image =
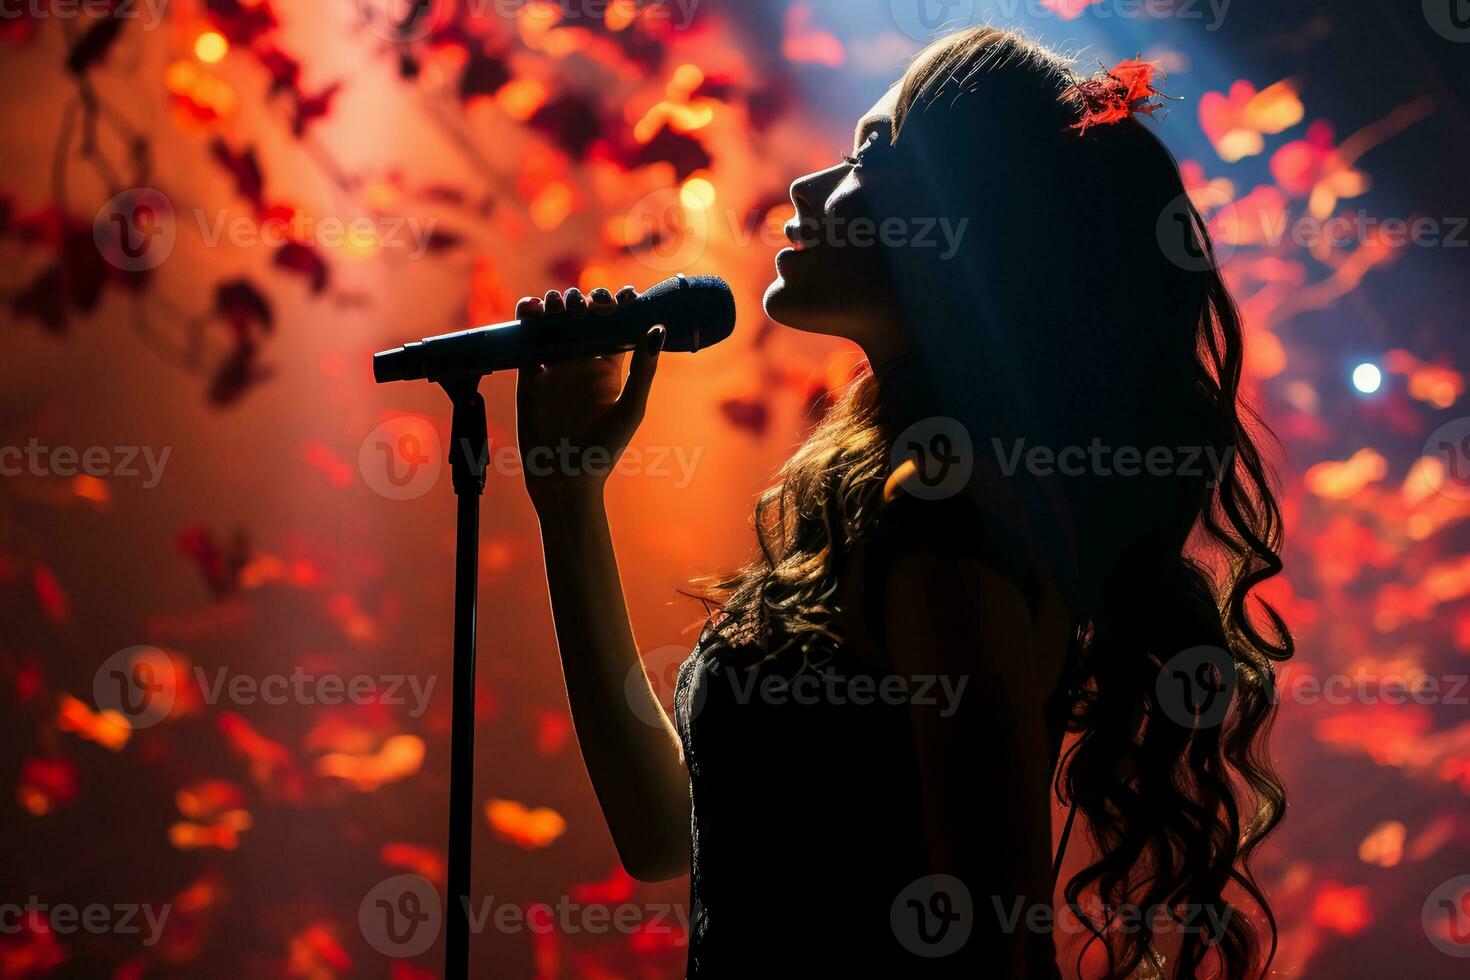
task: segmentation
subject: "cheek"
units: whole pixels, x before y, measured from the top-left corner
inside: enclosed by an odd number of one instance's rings
[[[867,187],[859,182],[855,174],[849,173],[833,190],[823,205],[823,217],[830,221],[850,222],[860,217],[870,216],[871,205],[870,201],[871,195]]]
[[[831,268],[849,270],[851,275],[862,276],[884,267],[885,236],[881,233],[884,223],[883,218],[874,213],[870,192],[849,177],[834,192],[825,204],[822,227],[816,230],[823,253],[822,260]]]

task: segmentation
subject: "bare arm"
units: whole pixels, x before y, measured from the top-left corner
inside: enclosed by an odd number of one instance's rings
[[[661,880],[687,873],[690,818],[689,785],[677,734],[648,682],[628,684],[630,674],[643,672],[625,606],[606,515],[600,495],[541,510],[542,536],[557,638],[568,696],[582,755],[624,867],[638,880]],[[658,718],[657,728],[643,720]],[[644,702],[635,708],[633,697]]]
[[[528,486],[539,517],[556,634],[574,725],[585,764],[624,868],[638,880],[661,880],[687,873],[690,818],[689,783],[677,734],[644,674],[627,611],[603,500],[605,477],[640,423],[663,339],[662,328],[654,328],[644,349],[636,353],[625,385],[622,357],[581,361],[522,372],[518,387],[518,427]],[[544,309],[559,313],[563,303],[574,312],[588,304],[574,289],[565,298],[550,292],[544,302],[523,300],[516,312],[524,322]],[[598,454],[584,456],[573,472],[554,472],[560,464],[553,453],[532,454],[537,447],[557,447],[565,441],[579,450],[596,449]],[[594,292],[593,310],[611,308],[611,295]],[[621,302],[637,296],[629,288],[618,295]],[[596,458],[612,461],[592,472]]]
[[[1014,583],[976,561],[920,551],[899,556],[888,578],[884,644],[894,669],[906,677],[946,677],[952,690],[963,680],[964,687],[955,704],[911,704],[910,714],[918,758],[931,872],[957,876],[969,890],[975,917],[973,933],[959,955],[968,962],[1007,977],[1024,978],[1055,975],[1037,972],[1035,956],[1044,943],[1027,929],[1028,911],[1037,906],[1051,908],[1050,863],[1049,751],[1043,708],[1046,696],[1037,666],[1028,607]]]

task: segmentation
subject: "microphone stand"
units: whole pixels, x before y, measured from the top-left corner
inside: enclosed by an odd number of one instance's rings
[[[513,366],[528,359],[547,360],[550,353],[561,359],[590,356],[620,349],[616,340],[610,345],[607,324],[638,325],[656,320],[684,324],[678,344],[664,348],[693,352],[724,340],[734,329],[737,312],[729,286],[717,277],[687,278],[682,273],[653,287],[634,303],[611,313],[606,323],[578,324],[563,316],[543,319],[531,337],[516,322],[433,337],[374,354],[373,369],[376,383],[427,379],[442,386],[452,403],[450,464],[457,507],[448,852],[447,856],[445,980],[467,980],[469,973],[471,834],[474,818],[473,768],[480,499],[485,487],[488,464],[488,439],[485,403],[477,388],[488,371],[482,365]],[[465,364],[483,367],[459,370]]]
[[[471,832],[474,814],[474,727],[480,499],[485,486],[488,457],[488,439],[485,403],[479,392],[480,374],[439,379],[453,406],[449,460],[457,505],[448,858],[447,863],[447,919],[444,980],[467,980],[469,973],[469,912],[471,865]]]

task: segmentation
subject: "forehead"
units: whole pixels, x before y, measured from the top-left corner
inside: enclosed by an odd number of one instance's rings
[[[868,139],[869,135],[876,131],[885,141],[891,137],[893,120],[895,116],[899,98],[900,86],[895,84],[860,118],[855,131],[855,145],[860,145]]]

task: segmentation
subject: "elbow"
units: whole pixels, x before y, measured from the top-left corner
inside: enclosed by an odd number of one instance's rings
[[[633,862],[623,859],[622,864],[629,876],[642,883],[653,884],[676,879],[688,874],[688,864],[683,861],[650,861],[646,860]]]
[[[655,884],[677,879],[687,875],[687,868],[661,867],[642,867],[634,869],[624,867],[630,877],[639,882],[646,884]]]
[[[656,787],[637,799],[624,792],[616,801],[618,806],[608,806],[612,799],[605,801],[604,810],[613,842],[623,868],[633,879],[647,883],[661,882],[687,875],[690,869],[692,815],[687,776],[681,771],[677,776],[686,781],[681,785],[672,780],[666,785]]]
[[[642,883],[657,883],[676,879],[689,873],[688,855],[672,847],[628,847],[620,843],[617,848],[621,864],[629,876]]]

